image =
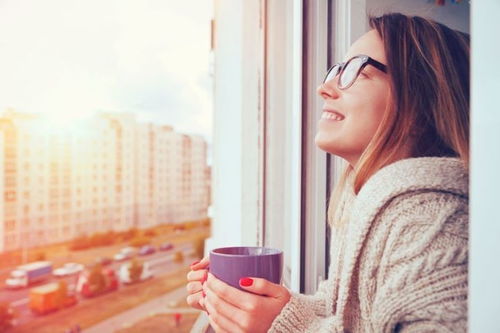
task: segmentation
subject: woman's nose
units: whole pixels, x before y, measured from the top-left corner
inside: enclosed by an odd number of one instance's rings
[[[318,87],[317,90],[318,95],[322,97],[323,99],[327,99],[338,98],[339,95],[338,90],[336,86],[336,79],[332,79],[332,80],[325,82]]]

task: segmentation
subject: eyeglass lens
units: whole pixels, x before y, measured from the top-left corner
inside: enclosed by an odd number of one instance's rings
[[[339,79],[339,88],[343,88],[347,87],[352,84],[355,79],[362,64],[362,59],[358,58],[353,58],[352,60],[348,62],[348,63],[341,74],[341,75]]]
[[[347,87],[352,84],[352,83],[356,78],[359,70],[363,63],[362,58],[353,58],[347,63],[342,72],[339,79],[339,88],[343,88]],[[342,64],[336,64],[330,71],[324,81],[327,82],[335,78],[338,74]]]

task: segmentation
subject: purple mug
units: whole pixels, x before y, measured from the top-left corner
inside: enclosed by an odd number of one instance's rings
[[[209,271],[217,278],[236,288],[243,290],[239,284],[239,280],[244,277],[252,277],[263,278],[277,284],[281,284],[283,265],[283,252],[277,249],[262,247],[227,247],[214,249],[210,253],[210,258]]]

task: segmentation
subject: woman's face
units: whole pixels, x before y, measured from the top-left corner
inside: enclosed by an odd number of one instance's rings
[[[374,135],[390,102],[390,90],[389,75],[370,65],[366,65],[355,81],[353,85],[345,90],[340,90],[337,85],[338,77],[321,85],[317,91],[324,101],[323,112],[318,125],[318,129],[315,140],[317,146],[326,152],[337,155],[345,159],[354,166]],[[358,39],[351,47],[344,60],[348,60],[354,56],[361,54],[367,55],[383,64],[387,64],[382,40],[375,30],[371,30]],[[341,121],[331,115],[333,110],[341,115]]]

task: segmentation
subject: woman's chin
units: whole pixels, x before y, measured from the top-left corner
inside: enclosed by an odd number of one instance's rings
[[[315,145],[320,149],[328,153],[337,155],[337,149],[335,149],[335,141],[330,138],[325,137],[325,135],[320,132],[318,132],[315,137]]]
[[[340,157],[349,161],[352,157],[357,155],[352,153],[348,147],[343,147],[335,140],[330,137],[325,136],[322,132],[318,132],[315,137],[315,145],[320,149],[327,153]]]

